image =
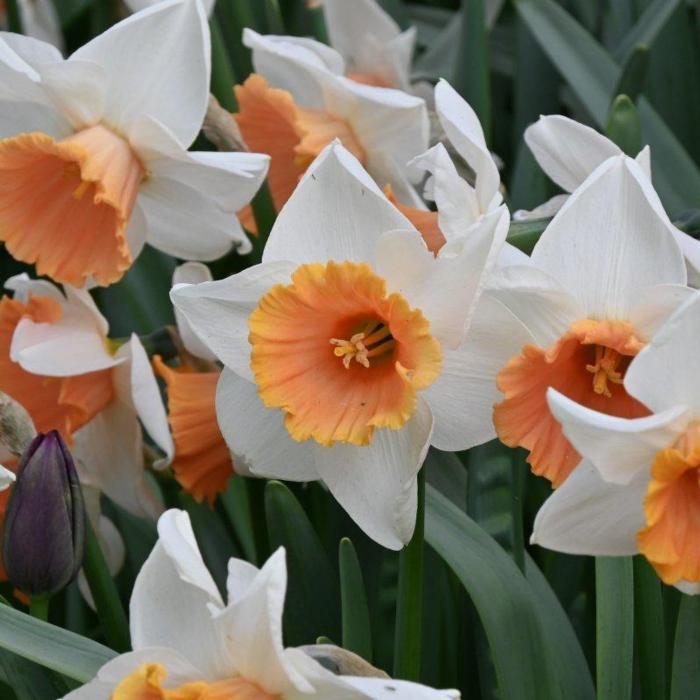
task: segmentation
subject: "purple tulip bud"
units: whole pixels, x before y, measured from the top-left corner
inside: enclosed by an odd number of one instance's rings
[[[85,537],[85,510],[82,492],[72,456],[58,432],[53,430],[46,434],[38,434],[24,452],[17,470],[17,479],[7,507],[4,530],[3,557],[8,577],[13,584],[31,596],[50,595],[65,587],[75,576],[82,565]]]

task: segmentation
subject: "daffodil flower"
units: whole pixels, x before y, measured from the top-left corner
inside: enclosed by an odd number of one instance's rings
[[[700,543],[697,536],[697,525],[700,512],[700,381],[695,350],[700,340],[700,292],[695,292],[666,322],[650,342],[631,362],[624,379],[625,391],[650,410],[650,416],[628,419],[603,414],[580,405],[553,389],[548,391],[548,401],[554,415],[561,423],[564,433],[584,460],[563,486],[548,499],[537,515],[532,542],[563,552],[608,556],[644,555],[654,567],[662,580],[688,593],[700,593]]]
[[[146,242],[170,254],[187,259],[213,260],[237,245],[242,253],[251,247],[234,214],[252,198],[266,173],[267,156],[248,153],[203,153],[186,151],[200,130],[209,99],[210,51],[208,26],[200,0],[166,0],[115,25],[64,60],[54,46],[24,36],[5,34],[0,39],[0,176],[5,184],[0,192],[0,238],[14,258],[36,264],[38,273],[79,288],[90,280],[105,286],[120,279]]]
[[[22,275],[8,280],[6,286],[16,292],[14,298],[4,297],[0,300],[0,389],[18,401],[26,408],[39,431],[59,429],[77,460],[82,484],[104,493],[121,506],[139,516],[157,516],[161,509],[144,479],[143,435],[139,420],[166,456],[155,466],[164,466],[172,459],[173,447],[157,383],[144,348],[135,334],[115,351],[107,337],[107,323],[86,291],[65,286],[65,295],[49,282],[32,280]]]
[[[29,36],[51,44],[62,50],[64,44],[59,20],[52,0],[17,0],[17,4],[23,33]],[[0,1],[0,26],[3,30],[7,29],[5,2]]]
[[[574,192],[599,165],[610,157],[622,155],[621,149],[613,142],[592,128],[560,115],[540,116],[537,122],[527,128],[524,134],[525,141],[544,172],[567,193]],[[674,235],[685,256],[693,281],[700,281],[700,242],[678,229],[674,229]],[[523,219],[553,216],[568,198],[565,194],[556,196],[530,212],[515,212],[514,219]],[[651,180],[651,155],[649,146],[645,146],[635,159],[646,176]]]
[[[555,487],[561,485],[580,461],[580,455],[562,432],[547,406],[546,393],[550,386],[583,405],[613,416],[638,417],[648,414],[647,408],[627,392],[623,380],[631,360],[649,341],[664,319],[693,291],[686,287],[686,268],[670,222],[646,174],[634,160],[619,155],[605,161],[578,188],[547,227],[535,247],[528,265],[506,265],[494,274],[476,312],[464,354],[470,357],[466,371],[452,373],[452,391],[467,397],[460,410],[470,419],[467,428],[472,446],[497,436],[508,446],[526,448],[533,471],[549,479]]]
[[[198,501],[206,500],[212,505],[218,494],[225,490],[234,468],[230,452],[217,423],[215,402],[217,385],[221,371],[219,365],[215,363],[216,357],[192,330],[184,315],[176,307],[175,312],[178,332],[185,350],[181,355],[179,365],[172,367],[166,364],[157,355],[153,360],[154,369],[166,384],[168,400],[168,420],[174,441],[174,454],[171,466],[177,482]],[[188,262],[176,268],[173,275],[173,284],[193,284],[212,281],[211,273],[205,265],[195,262]]]
[[[159,539],[136,579],[130,603],[131,638],[133,651],[122,655],[104,665],[94,680],[65,696],[64,700],[141,700],[147,696],[171,700],[180,698],[217,697],[244,700],[296,700],[308,696],[329,700],[385,700],[391,697],[401,700],[453,700],[459,697],[458,691],[437,691],[415,683],[378,678],[335,676],[299,649],[282,647],[282,616],[287,583],[287,574],[284,548],[278,549],[260,569],[245,561],[233,558],[228,562],[227,603],[222,597],[201,556],[187,512],[172,509],[162,515],[158,524]]]
[[[509,227],[507,209],[496,210],[467,235],[448,242],[436,256],[428,250],[419,233],[386,198],[351,153],[338,144],[330,144],[313,163],[277,219],[264,250],[262,263],[221,281],[176,287],[170,295],[193,329],[225,365],[217,392],[217,419],[237,463],[254,474],[303,481],[321,479],[355,521],[377,542],[396,550],[411,539],[416,517],[416,478],[430,443],[444,449],[462,449],[461,416],[465,399],[442,375],[463,346],[471,313]]]
[[[269,182],[275,206],[279,210],[290,196],[303,173],[324,147],[337,138],[364,166],[380,186],[391,185],[399,200],[408,204],[421,202],[406,175],[406,163],[428,149],[429,123],[425,101],[398,90],[363,85],[338,74],[339,70],[331,70],[328,64],[343,60],[329,47],[308,39],[292,41],[290,37],[263,36],[250,29],[244,29],[244,43],[252,49],[256,73],[235,89],[240,111],[235,117],[249,149],[271,154]]]

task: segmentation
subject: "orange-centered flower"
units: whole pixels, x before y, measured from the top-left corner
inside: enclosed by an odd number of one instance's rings
[[[616,320],[597,321],[588,319],[573,323],[568,332],[548,348],[528,345],[498,373],[497,383],[506,398],[494,408],[494,422],[498,436],[507,446],[524,448],[530,451],[528,459],[534,473],[546,477],[556,488],[564,481],[581,459],[578,453],[564,435],[560,425],[552,415],[546,400],[547,388],[552,387],[577,403],[605,414],[629,418],[640,417],[648,414],[648,409],[627,393],[622,383],[629,362],[643,346],[630,323]]]
[[[143,166],[127,142],[105,126],[97,125],[78,132],[60,141],[41,133],[26,133],[0,141],[0,239],[15,258],[36,265],[38,274],[47,275],[60,282],[82,287],[91,275],[100,285],[107,285],[119,279],[132,262],[126,235],[126,230],[140,184],[145,175]]]
[[[284,90],[271,88],[263,77],[253,73],[243,84],[235,87],[235,92],[239,105],[239,111],[235,117],[247,146],[253,151],[271,155],[271,161],[268,177],[272,196],[276,209],[280,210],[295,188],[302,174],[324,147],[337,138],[363,163],[365,159],[365,153],[350,125],[344,120],[322,110],[303,108],[296,105],[291,94]]]
[[[417,391],[427,388],[439,375],[442,361],[439,343],[430,335],[429,323],[419,310],[414,310],[399,293],[388,294],[385,281],[365,263],[304,264],[293,273],[291,285],[275,285],[261,300],[249,320],[252,368],[262,401],[269,407],[280,408],[286,413],[285,425],[292,438],[301,441],[312,438],[326,447],[340,441],[361,445],[369,444],[374,428],[400,429],[416,411]]]
[[[675,584],[683,580],[691,582],[700,581],[700,488],[700,422],[690,425],[673,447],[658,452],[652,467],[651,476],[644,505],[647,526],[638,533],[639,550],[652,563],[661,579],[668,584]]]
[[[141,666],[119,683],[111,696],[111,700],[273,700],[277,697],[263,690],[257,684],[240,677],[217,681],[210,683],[203,681],[188,683],[177,688],[164,688],[163,684],[167,676],[167,671],[161,664],[149,663]]]
[[[27,372],[10,359],[10,349],[13,333],[20,320],[26,315],[38,323],[54,323],[60,319],[62,312],[60,305],[49,297],[31,296],[27,304],[7,297],[0,298],[0,389],[22,404],[29,413],[38,431],[45,432],[54,429],[59,430],[66,441],[70,442],[72,434],[88,422],[112,400],[114,391],[110,369],[72,377],[47,377]]]
[[[175,455],[172,466],[177,482],[199,502],[207,499],[211,506],[217,495],[225,490],[227,483],[234,471],[229,450],[218,427],[215,403],[216,388],[220,373],[216,371],[208,372],[199,372],[188,366],[183,366],[176,369],[166,366],[157,355],[153,360],[154,370],[165,380],[168,397],[168,418],[175,445]]]

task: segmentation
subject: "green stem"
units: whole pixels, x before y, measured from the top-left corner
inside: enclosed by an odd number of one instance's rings
[[[253,535],[258,566],[262,566],[270,554],[270,550],[266,517],[265,502],[265,488],[267,484],[267,480],[263,479],[247,478],[245,482],[247,488],[251,517],[254,525],[253,530]]]
[[[212,16],[210,23],[211,34],[212,56],[211,90],[221,105],[226,109],[232,112],[237,111],[237,103],[234,93],[233,88],[236,83],[236,78],[226,47],[222,31],[216,16]]]
[[[112,24],[114,19],[113,8],[110,0],[94,0],[92,5],[90,19],[92,36],[100,34],[107,30]]]
[[[8,31],[18,33],[23,33],[21,17],[19,9],[19,5],[17,0],[6,0],[5,4],[6,8],[6,14]]]
[[[255,27],[255,19],[247,0],[218,0],[216,7],[216,12],[219,19],[221,29],[226,42],[236,75],[243,78],[252,72],[252,64],[249,49],[242,44],[242,35],[244,27]]]
[[[130,636],[127,618],[114,581],[109,570],[98,540],[88,519],[86,519],[86,531],[85,554],[83,564],[83,568],[96,608],[99,620],[108,644],[116,651],[122,653],[128,651],[130,647]]]
[[[597,700],[630,700],[632,692],[634,625],[633,566],[631,557],[596,557],[595,564],[596,596],[596,650]]]
[[[49,605],[49,596],[47,595],[33,596],[30,603],[30,613],[33,617],[46,622],[48,621]]]
[[[253,254],[257,262],[261,259],[263,250],[276,218],[276,212],[268,184],[264,182],[256,194],[251,203],[254,217],[257,229],[257,236],[253,238],[254,249]]]
[[[425,510],[425,468],[418,473],[418,504],[415,530],[412,539],[400,554],[394,649],[394,663],[393,676],[400,679],[418,681],[420,672],[423,582],[424,532]]]

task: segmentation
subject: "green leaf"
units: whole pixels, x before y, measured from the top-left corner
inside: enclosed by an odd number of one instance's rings
[[[0,679],[12,689],[17,700],[55,700],[57,690],[52,683],[47,673],[38,665],[5,650],[0,650]]]
[[[623,66],[618,82],[612,94],[628,96],[631,101],[635,102],[644,89],[648,74],[650,53],[647,46],[641,45],[635,48]]]
[[[211,39],[211,59],[212,63],[211,78],[211,91],[223,107],[231,112],[236,112],[238,107],[233,88],[237,81],[230,59],[222,31],[216,16],[212,16],[210,21]]]
[[[289,584],[284,616],[284,627],[287,644],[293,646],[312,643],[320,634],[336,639],[340,639],[340,626],[338,616],[340,605],[337,576],[305,511],[288,487],[277,481],[270,481],[265,488],[265,507],[270,543],[273,549],[283,545],[286,549]]]
[[[666,667],[666,644],[664,612],[661,583],[654,570],[644,557],[638,555],[634,560],[634,594],[635,598],[634,613],[636,651],[639,663],[640,689],[642,700],[664,700],[667,696]]]
[[[632,691],[634,627],[633,563],[631,557],[596,557],[596,660],[598,700],[629,700]]]
[[[507,553],[466,515],[428,485],[426,492],[426,542],[448,563],[470,596],[479,615],[489,643],[498,681],[501,697],[513,700],[540,698],[582,698],[589,700],[592,696],[588,691],[590,680],[580,674],[580,664],[568,658],[559,642],[561,631],[551,627],[548,620],[541,617],[541,605],[537,601],[533,589]]]
[[[246,559],[251,562],[259,561],[256,550],[254,528],[246,479],[238,475],[234,475],[229,481],[226,491],[220,495],[220,500],[227,517],[238,539]]]
[[[600,127],[605,125],[614,90],[620,78],[620,67],[593,37],[561,7],[551,0],[516,0],[516,8],[554,64]],[[638,106],[644,140],[651,146],[654,177],[655,184],[667,208],[675,215],[700,200],[700,171],[673,133],[645,98],[640,98]]]
[[[6,605],[0,605],[0,647],[78,681],[84,683],[92,679],[102,666],[117,655],[114,651],[89,639],[42,621],[37,620]]]
[[[625,65],[637,46],[643,45],[650,48],[659,34],[680,4],[680,0],[654,0],[647,7],[639,19],[619,44],[614,53],[614,57],[618,63]]]
[[[343,538],[339,545],[339,562],[341,601],[342,625],[342,647],[357,654],[369,662],[372,662],[372,644],[370,618],[365,587],[360,564],[354,547],[350,538]]]
[[[674,645],[671,685],[671,700],[686,700],[697,696],[700,685],[700,596],[683,596],[680,606]]]

